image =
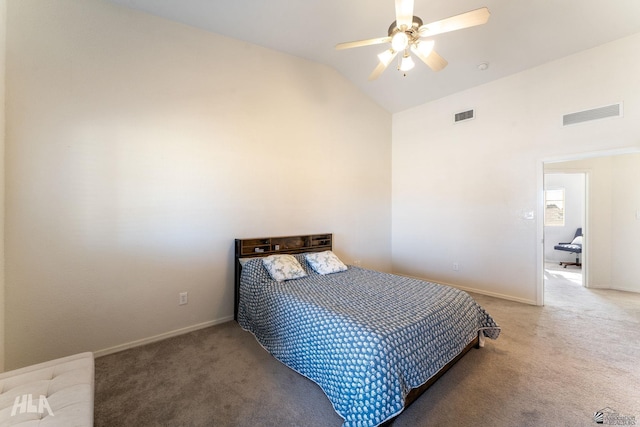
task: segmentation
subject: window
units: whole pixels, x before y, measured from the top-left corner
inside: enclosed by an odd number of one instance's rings
[[[545,209],[544,220],[545,226],[564,226],[565,212],[565,192],[564,187],[560,189],[555,189],[545,190]]]

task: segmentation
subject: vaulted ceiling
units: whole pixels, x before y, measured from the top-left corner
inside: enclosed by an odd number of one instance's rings
[[[435,50],[450,63],[443,71],[435,72],[419,61],[406,77],[392,64],[376,81],[369,81],[368,76],[378,63],[377,54],[385,50],[384,44],[337,51],[335,45],[342,42],[386,36],[388,27],[395,19],[394,0],[235,0],[231,1],[191,0],[108,0],[116,3],[206,30],[325,64],[335,69],[388,111],[393,113],[597,46],[640,31],[640,0],[474,0],[415,0],[414,14],[427,23],[486,6],[492,14],[487,24],[435,36]],[[488,68],[483,71],[477,66],[487,62]]]

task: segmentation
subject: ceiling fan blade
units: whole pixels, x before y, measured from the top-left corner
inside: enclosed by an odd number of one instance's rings
[[[445,68],[449,63],[437,53],[433,49],[434,42],[432,41],[427,42],[421,41],[417,47],[412,46],[411,49],[413,53],[417,56],[428,66],[434,71],[439,71]]]
[[[372,81],[377,79],[387,67],[388,66],[381,62],[380,61],[369,77],[368,80]]]
[[[380,60],[376,67],[370,75],[368,79],[371,81],[377,79],[393,60],[396,56],[399,53],[390,49],[378,55],[378,57]]]
[[[391,37],[386,37],[376,38],[364,40],[355,41],[342,43],[338,44],[335,48],[338,50],[346,49],[365,46],[385,43],[391,41]]]
[[[395,0],[396,20],[396,24],[399,29],[404,25],[407,29],[411,27],[413,22],[414,0]]]
[[[488,8],[484,7],[475,10],[434,22],[422,25],[419,29],[419,33],[421,37],[430,37],[435,35],[462,29],[487,23],[490,16]]]

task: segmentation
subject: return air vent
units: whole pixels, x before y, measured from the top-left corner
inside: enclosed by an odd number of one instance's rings
[[[470,120],[475,118],[475,111],[472,109],[463,112],[455,113],[454,118],[454,123],[458,123],[458,122]]]
[[[613,117],[618,117],[622,116],[622,103],[615,104],[593,109],[567,114],[563,116],[563,126],[567,126],[584,122],[606,118]]]

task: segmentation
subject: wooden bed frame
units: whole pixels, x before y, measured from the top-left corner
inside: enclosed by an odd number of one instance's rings
[[[235,269],[234,304],[234,320],[237,320],[239,297],[240,278],[242,267],[240,261],[241,258],[247,258],[264,257],[276,254],[294,254],[332,250],[332,233],[325,233],[323,234],[260,238],[240,239],[235,239],[235,257],[234,261]]]
[[[235,239],[235,291],[234,320],[237,320],[239,297],[240,278],[242,267],[239,259],[246,258],[264,257],[275,254],[294,254],[332,250],[332,234],[305,235],[243,239]],[[425,383],[419,387],[411,390],[405,398],[404,410],[421,395],[468,352],[473,348],[480,348],[479,341],[479,336],[476,336],[457,356],[438,371]],[[381,424],[385,426],[390,426],[397,416]]]

